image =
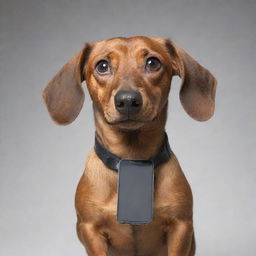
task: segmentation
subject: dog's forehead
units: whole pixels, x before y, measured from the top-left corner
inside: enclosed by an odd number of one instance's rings
[[[103,54],[108,52],[109,51],[117,51],[125,53],[131,52],[139,50],[150,50],[158,52],[160,51],[160,52],[164,50],[164,44],[165,40],[160,38],[156,38],[140,36],[136,36],[138,37],[132,37],[128,38],[124,37],[117,37],[94,43],[92,54]]]

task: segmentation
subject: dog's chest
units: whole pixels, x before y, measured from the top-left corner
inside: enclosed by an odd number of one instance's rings
[[[136,225],[122,224],[117,221],[116,217],[117,212],[116,208],[117,196],[116,192],[112,197],[108,204],[106,204],[98,211],[102,213],[102,217],[105,221],[105,224],[103,228],[103,232],[105,233],[108,240],[109,245],[110,255],[125,255],[129,256],[144,255],[151,256],[163,255],[167,255],[166,250],[166,224],[164,215],[161,207],[154,207],[154,215],[153,220],[151,223],[144,225]]]
[[[150,224],[142,225],[136,225],[122,224],[117,221],[115,214],[109,214],[109,220],[108,225],[105,230],[106,232],[109,245],[109,251],[112,253],[109,255],[120,255],[135,256],[140,255],[155,256],[166,255],[166,234],[164,230],[163,224],[161,220],[158,216],[154,216],[154,220]]]
[[[117,192],[111,189],[104,193],[97,193],[99,188],[94,190],[95,194],[91,194],[90,201],[83,193],[84,197],[80,197],[81,202],[76,201],[82,206],[83,205],[81,213],[79,210],[79,215],[86,219],[93,216],[93,222],[99,227],[99,231],[106,236],[109,247],[109,255],[137,256],[138,255],[155,256],[166,255],[166,238],[164,217],[162,213],[161,207],[154,207],[154,215],[153,220],[151,223],[144,225],[138,225],[134,226],[127,224],[122,224],[117,221]]]

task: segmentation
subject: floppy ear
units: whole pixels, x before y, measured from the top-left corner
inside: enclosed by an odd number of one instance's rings
[[[217,82],[215,78],[207,69],[203,67],[195,60],[190,56],[181,48],[175,45],[169,40],[167,40],[166,45],[169,51],[174,59],[176,74],[179,75],[182,81],[180,92],[180,99],[183,106],[185,110],[190,116],[196,120],[201,121],[205,121],[212,117],[214,113],[215,105],[215,95]]]
[[[48,110],[50,115],[54,121],[60,124],[65,125],[70,123],[75,120],[79,113],[83,105],[84,99],[84,92],[82,86],[82,81],[84,81],[83,71],[85,63],[88,57],[91,47],[89,44],[85,44],[84,48],[65,64],[57,74],[53,78],[48,84],[44,90],[42,94]]]

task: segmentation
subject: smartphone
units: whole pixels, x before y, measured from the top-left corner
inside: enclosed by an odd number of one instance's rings
[[[117,215],[117,219],[120,223],[125,224],[137,225],[151,223],[153,216],[153,208],[154,186],[154,166],[152,161],[144,160],[129,160],[123,159],[119,162],[118,173],[118,194]]]

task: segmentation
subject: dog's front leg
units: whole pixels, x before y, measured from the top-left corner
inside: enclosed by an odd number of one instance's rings
[[[94,224],[90,223],[79,223],[77,227],[78,234],[79,238],[85,247],[88,254],[88,256],[107,256],[107,249],[108,251],[106,239],[99,231]]]
[[[195,246],[193,228],[191,221],[178,221],[176,222],[170,226],[170,229],[167,234],[167,236],[168,256],[193,256],[195,252]]]

